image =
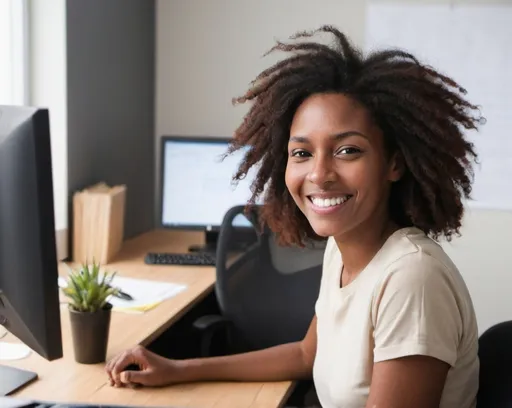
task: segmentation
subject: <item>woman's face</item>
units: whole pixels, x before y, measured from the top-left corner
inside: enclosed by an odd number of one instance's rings
[[[349,233],[374,227],[388,219],[388,199],[391,182],[398,180],[402,173],[394,156],[390,158],[386,154],[382,132],[373,122],[365,108],[350,98],[342,94],[315,94],[306,99],[298,108],[292,121],[288,149],[288,159],[285,178],[287,187],[294,200],[318,235],[326,237],[331,236],[340,238]]]

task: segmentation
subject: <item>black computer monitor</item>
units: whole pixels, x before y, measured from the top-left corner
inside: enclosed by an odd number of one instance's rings
[[[230,138],[179,136],[163,136],[161,140],[161,204],[160,213],[161,227],[200,230],[205,231],[205,245],[189,249],[196,251],[215,251],[219,230],[224,216],[229,209],[237,205],[246,205],[252,195],[250,187],[255,175],[256,169],[252,169],[246,177],[234,186],[232,179],[246,151],[242,149],[224,158],[230,143]],[[242,247],[250,244],[255,238],[254,231],[246,217],[241,216],[233,221],[238,235],[236,241]]]
[[[49,115],[48,110],[26,107],[0,105],[0,324],[17,337],[30,348],[48,360],[58,359],[63,356],[62,346],[58,282],[58,268],[56,248]],[[0,380],[2,394],[7,394],[35,377],[0,365]]]

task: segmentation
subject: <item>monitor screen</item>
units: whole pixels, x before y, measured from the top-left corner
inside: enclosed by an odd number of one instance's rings
[[[227,151],[229,144],[229,139],[177,138],[165,137],[162,144],[162,204],[161,221],[163,226],[208,229],[216,230],[221,224],[225,213],[231,208],[237,205],[245,205],[251,197],[250,185],[255,176],[257,170],[253,168],[244,180],[234,184],[232,178],[245,154],[245,150],[240,150],[222,159],[223,154]],[[234,225],[242,227],[251,225],[245,217],[241,216],[235,220]]]

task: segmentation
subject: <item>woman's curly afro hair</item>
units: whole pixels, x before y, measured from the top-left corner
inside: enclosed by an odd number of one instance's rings
[[[472,161],[478,159],[473,144],[464,138],[464,129],[476,129],[478,124],[485,121],[479,115],[478,109],[464,98],[466,91],[453,80],[419,61],[412,55],[401,50],[389,49],[372,52],[366,57],[352,45],[345,35],[332,26],[324,26],[312,32],[302,32],[292,36],[290,43],[278,42],[268,53],[277,50],[293,54],[260,73],[243,96],[233,99],[234,103],[254,102],[236,132],[227,154],[246,146],[248,150],[234,178],[235,182],[245,177],[252,166],[258,165],[256,177],[252,185],[252,195],[249,206],[264,192],[262,219],[277,234],[283,244],[303,245],[308,238],[317,238],[305,217],[294,202],[285,185],[285,171],[287,163],[287,147],[291,123],[296,110],[307,97],[319,93],[341,93],[354,99],[365,107],[384,134],[385,142],[391,152],[398,151],[403,157],[406,169],[402,179],[393,185],[390,198],[390,217],[400,226],[416,226],[435,239],[442,235],[449,240],[454,233],[458,234],[463,213],[463,198],[470,198],[473,176]],[[331,46],[319,42],[305,41],[318,32],[329,33],[335,40]]]

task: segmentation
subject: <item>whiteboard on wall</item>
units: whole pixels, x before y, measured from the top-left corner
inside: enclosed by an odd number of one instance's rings
[[[419,4],[369,2],[367,10],[365,45],[367,51],[384,46],[398,47],[413,53],[421,60],[451,77],[469,92],[465,95],[471,103],[478,105],[487,121],[478,132],[468,132],[468,137],[475,145],[480,163],[475,166],[475,175],[472,198],[468,205],[475,208],[512,210],[512,6],[503,5]]]

